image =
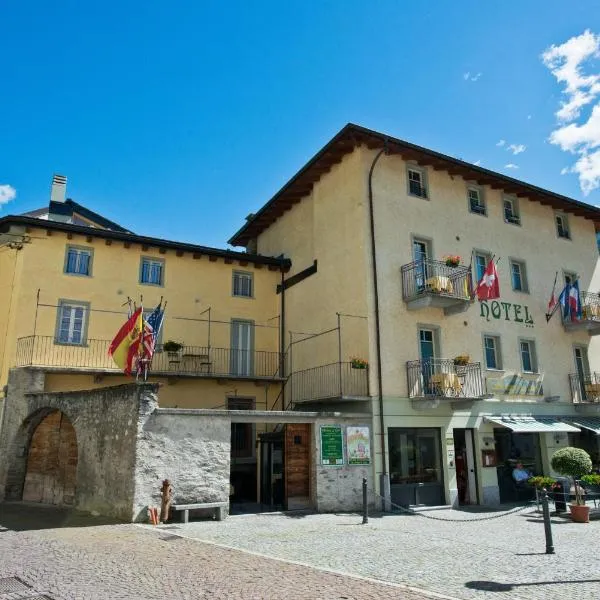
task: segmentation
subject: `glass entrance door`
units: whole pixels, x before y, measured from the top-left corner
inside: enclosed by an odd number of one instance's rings
[[[254,325],[252,321],[232,320],[231,325],[231,374],[234,375],[248,376],[252,375],[253,361],[253,346],[254,340],[253,331]]]
[[[420,357],[421,361],[421,368],[423,380],[423,388],[425,393],[429,393],[431,384],[431,377],[435,371],[435,359],[437,354],[436,349],[436,332],[431,329],[425,329],[423,328],[419,330]]]
[[[585,384],[590,372],[589,367],[587,348],[582,346],[576,346],[574,349],[575,362],[580,396],[583,401],[587,400],[586,395]]]
[[[416,282],[417,290],[420,291],[424,289],[427,277],[428,266],[428,262],[430,255],[429,243],[425,240],[413,239],[413,260],[417,263],[416,278]]]

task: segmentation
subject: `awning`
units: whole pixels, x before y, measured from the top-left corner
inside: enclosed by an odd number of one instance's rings
[[[569,418],[568,421],[575,426],[592,431],[597,435],[600,435],[600,417],[578,417],[574,418]]]
[[[571,432],[575,433],[580,432],[579,428],[564,422],[555,417],[541,417],[525,416],[519,417],[499,416],[485,417],[486,421],[508,428],[517,433],[541,432]]]

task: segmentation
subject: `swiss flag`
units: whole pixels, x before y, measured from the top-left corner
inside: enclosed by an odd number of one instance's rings
[[[478,284],[476,290],[476,294],[479,301],[486,300],[496,299],[500,297],[499,283],[496,265],[492,257],[488,264],[481,280]]]

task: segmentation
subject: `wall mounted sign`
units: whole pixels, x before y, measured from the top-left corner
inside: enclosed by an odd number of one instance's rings
[[[480,302],[480,317],[484,318],[488,321],[493,320],[504,320],[522,324],[526,327],[532,328],[535,324],[530,314],[528,306],[507,302],[494,300],[490,302],[484,301]]]
[[[542,388],[543,375],[535,375],[524,377],[516,373],[508,373],[501,377],[487,377],[486,384],[488,393],[495,395],[528,396],[543,396],[543,386]]]
[[[370,441],[369,428],[365,426],[348,426],[346,429],[346,439],[348,462],[349,465],[369,465],[371,461],[370,452]]]
[[[327,426],[323,425],[320,429],[321,449],[321,464],[326,465],[344,465],[342,427],[338,425]]]

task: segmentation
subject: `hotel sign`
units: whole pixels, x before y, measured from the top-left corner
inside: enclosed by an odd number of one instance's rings
[[[511,321],[522,324],[526,327],[534,327],[534,322],[527,305],[524,305],[501,301],[494,300],[490,302],[485,301],[480,302],[480,317],[484,318],[488,321],[492,320],[500,320]]]

